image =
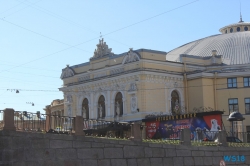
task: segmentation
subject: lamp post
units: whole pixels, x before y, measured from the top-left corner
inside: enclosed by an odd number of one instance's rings
[[[242,115],[242,114],[237,111],[236,111],[234,112],[233,112],[230,114],[228,119],[227,120],[231,122],[231,132],[232,130],[231,136],[236,137],[238,137],[239,131],[243,132],[243,120],[245,120],[245,119]],[[242,137],[241,137],[242,139],[244,138]],[[236,132],[235,130],[236,128]]]

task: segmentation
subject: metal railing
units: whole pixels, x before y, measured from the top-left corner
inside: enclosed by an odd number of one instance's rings
[[[0,130],[2,130],[4,125],[3,118],[4,110],[0,110]]]
[[[36,113],[32,112],[24,111],[14,111],[13,109],[14,113],[14,125],[16,131],[35,132],[51,133],[58,134],[70,134],[75,132],[75,117],[61,116],[60,115],[42,114],[38,111]],[[131,137],[131,128],[132,124],[130,123],[122,122],[106,121],[102,119],[87,119],[83,118],[83,123],[81,127],[86,136],[97,136],[111,138],[127,138]],[[0,129],[3,128],[4,124],[3,118],[0,122]],[[0,110],[0,117],[3,117],[4,112],[4,110]]]
[[[83,117],[83,131],[84,131],[86,136],[93,136],[111,138],[120,138],[124,139],[132,137],[131,136],[131,128],[132,124],[131,123],[123,122],[119,122],[109,121],[94,119],[84,119]]]
[[[74,117],[59,116],[57,115],[41,114],[39,111],[35,113],[24,111],[14,111],[14,124],[16,128],[17,131],[27,131],[32,132],[57,133],[68,134],[73,132],[74,128]]]

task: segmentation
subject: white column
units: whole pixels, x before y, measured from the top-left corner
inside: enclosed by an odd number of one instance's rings
[[[165,90],[166,104],[166,113],[169,114],[170,114],[171,110],[170,112],[171,102],[171,95],[169,98],[169,90],[166,89],[169,88],[166,84],[165,88],[166,86]]]
[[[126,115],[128,113],[127,109],[127,105],[125,95],[122,99],[123,103],[123,115]]]
[[[88,105],[89,111],[88,109],[89,113],[89,119],[91,119],[91,105],[90,101],[88,101]]]
[[[114,103],[115,103],[114,99],[111,99],[110,113],[110,117],[116,115],[114,114],[115,110]]]
[[[76,99],[77,108],[75,109],[77,109],[76,112],[76,116],[81,116],[81,96],[77,96]]]
[[[107,99],[105,99],[106,115],[106,117],[110,116],[111,114],[111,95],[110,91],[107,91]]]
[[[96,104],[94,100],[94,95],[92,92],[90,95],[90,108],[89,106],[90,115],[89,113],[90,119],[94,119],[94,112],[95,112],[94,108],[94,104]]]

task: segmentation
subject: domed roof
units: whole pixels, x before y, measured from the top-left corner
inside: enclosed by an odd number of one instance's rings
[[[233,112],[228,116],[230,117],[226,120],[231,121],[243,121],[245,119],[242,115],[241,113],[237,112]]]
[[[219,30],[224,34],[215,35],[204,38],[188,43],[177,48],[167,53],[166,58],[166,60],[173,61],[180,61],[180,57],[179,59],[180,54],[185,54],[199,56],[201,57],[212,56],[212,50],[216,50],[217,51],[217,55],[222,55],[223,62],[227,64],[245,64],[250,63],[250,23],[239,22],[241,23],[233,24],[229,25],[222,28]],[[229,30],[234,29],[231,31]]]

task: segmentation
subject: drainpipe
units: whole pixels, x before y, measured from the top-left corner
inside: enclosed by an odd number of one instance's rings
[[[188,88],[187,84],[188,86],[187,81],[186,68],[186,64],[184,61],[184,70],[183,68],[184,74],[184,83],[185,89],[184,87],[185,91],[185,105],[187,109],[187,114],[189,112],[189,108],[188,95]]]
[[[215,72],[214,75],[214,82],[213,80],[214,86],[214,109],[217,110],[217,90],[216,92],[217,86],[217,79],[216,81],[217,77],[217,72]]]
[[[188,86],[187,81],[187,76],[185,72],[184,75],[184,79],[185,93],[185,103],[187,110],[187,114],[189,112],[189,108],[188,95],[188,88],[187,84]]]

